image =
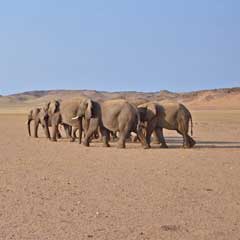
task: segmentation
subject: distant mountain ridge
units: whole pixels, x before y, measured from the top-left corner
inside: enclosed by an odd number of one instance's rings
[[[190,92],[186,92],[178,93],[164,90],[153,92],[121,91],[112,92],[91,90],[43,90],[24,92],[10,95],[6,96],[0,96],[0,110],[9,108],[14,109],[28,109],[35,106],[40,106],[44,103],[53,99],[66,100],[73,98],[84,97],[88,97],[97,100],[117,99],[118,98],[127,99],[127,100],[136,104],[140,104],[147,101],[170,101],[181,102],[188,106],[192,109],[240,109],[240,87],[233,88],[227,88],[204,90]]]

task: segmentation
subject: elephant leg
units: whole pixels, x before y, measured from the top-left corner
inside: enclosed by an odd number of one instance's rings
[[[86,134],[88,130],[90,124],[90,120],[86,119],[83,119],[82,122],[82,126],[84,133],[84,139],[86,136]]]
[[[74,140],[71,134],[72,134],[72,127],[66,124],[63,124],[65,130],[66,136],[69,140],[70,138],[70,142],[74,142],[75,138]]]
[[[51,119],[52,133],[52,138],[51,140],[55,142],[57,141],[57,134],[59,130],[58,131],[59,127],[59,124],[61,124],[61,117],[60,113],[57,113],[53,115]]]
[[[139,138],[136,134],[136,136],[133,136],[132,141],[134,143],[136,143],[141,140]]]
[[[179,130],[176,131],[183,136],[183,148],[190,148],[194,147],[196,143],[194,139],[193,141],[193,138],[188,135],[188,131],[185,131],[183,132]]]
[[[102,136],[103,146],[106,147],[110,147],[109,143],[110,137],[110,133],[106,128],[102,127],[101,126],[100,131]]]
[[[99,138],[99,134],[98,130],[96,131],[95,131],[94,135],[94,139],[98,139]]]
[[[127,135],[126,131],[120,131],[120,134],[117,146],[119,148],[126,148],[126,141]]]
[[[119,130],[120,130],[119,133],[120,135],[119,138],[117,146],[118,144],[118,148],[126,148],[126,141],[130,134],[131,133],[130,130],[131,129],[129,125],[128,124],[126,125],[121,127],[120,125]]]
[[[163,129],[161,128],[156,128],[155,131],[154,131],[158,139],[159,143],[161,143],[161,146],[159,147],[164,148],[168,148],[168,147],[165,140],[163,133]]]
[[[187,119],[184,117],[183,117],[179,119],[178,124],[178,128],[177,132],[181,134],[183,137],[183,148],[189,148],[193,147],[196,143],[188,134],[189,128],[189,119]]]
[[[57,141],[57,137],[58,125],[56,125],[52,124],[52,139],[51,140],[55,142]]]
[[[34,137],[37,138],[38,138],[38,131],[39,125],[40,123],[38,121],[34,121]]]
[[[176,131],[181,135],[182,135],[183,139],[183,148],[190,148],[191,147],[190,144],[189,138],[187,133],[185,132],[183,132],[179,130]]]
[[[196,145],[196,141],[191,137],[188,135],[190,146],[190,148],[192,148]]]
[[[50,134],[49,129],[47,123],[48,122],[45,122],[41,124],[45,134],[46,138],[50,139]]]
[[[187,148],[191,148],[191,145],[189,139],[188,134],[184,133],[183,135],[184,141],[184,146],[182,147]]]
[[[148,149],[151,148],[150,144],[147,143],[146,137],[143,131],[142,127],[140,127],[137,132],[136,140],[137,139],[139,139],[144,149]]]
[[[134,142],[135,143],[139,141],[142,145],[143,148],[146,149],[150,148],[150,145],[147,143],[146,138],[146,131],[145,127],[141,124],[140,123],[139,127],[138,127],[132,132],[136,134],[135,136],[133,135],[132,137],[134,138],[131,139],[133,143]]]
[[[64,129],[66,136],[68,139],[71,138],[71,130],[69,125],[65,124],[63,124]]]
[[[76,131],[77,133],[78,128],[74,128],[73,131],[73,138],[77,138]]]
[[[118,138],[117,132],[114,132],[113,135],[113,139],[115,142]]]
[[[152,136],[153,134],[153,143],[156,144],[160,144],[161,142],[161,140],[160,140],[158,135],[156,131],[158,131],[156,129],[154,130]]]
[[[156,127],[152,124],[148,124],[146,134],[146,140],[148,145],[150,146],[151,141],[151,137],[153,132],[155,128]]]
[[[83,142],[83,145],[88,147],[90,144],[91,138],[96,130],[98,129],[99,124],[99,120],[94,118],[93,117],[90,121],[89,125],[85,138]]]
[[[61,139],[62,137],[60,133],[59,129],[57,129],[57,133],[56,134],[58,139]]]
[[[73,127],[69,125],[68,126],[69,135],[72,136],[73,131]]]
[[[73,143],[75,141],[77,137],[76,133],[78,130],[78,129],[76,126],[74,129],[73,127],[72,135],[72,139],[71,137],[72,141]],[[80,133],[79,132],[79,134],[80,134]]]

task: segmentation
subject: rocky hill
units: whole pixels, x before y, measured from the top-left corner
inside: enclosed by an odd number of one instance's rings
[[[44,103],[48,101],[53,99],[66,100],[73,98],[83,97],[81,96],[89,97],[95,100],[101,100],[123,98],[135,103],[136,104],[140,104],[147,101],[174,101],[181,102],[188,106],[191,109],[196,110],[203,109],[207,110],[211,110],[230,109],[228,110],[240,109],[240,88],[226,88],[224,89],[219,89],[195,91],[193,92],[179,93],[171,92],[166,90],[155,92],[146,92],[148,93],[140,92],[110,92],[90,90],[60,90],[38,91],[33,91],[16,94],[5,96],[0,96],[0,112],[26,112],[30,108],[36,106],[40,106]]]

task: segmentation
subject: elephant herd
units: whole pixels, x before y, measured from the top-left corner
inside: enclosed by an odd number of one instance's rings
[[[27,123],[29,136],[31,136],[30,122],[34,121],[34,137],[38,138],[38,127],[41,125],[47,138],[56,141],[61,137],[59,126],[63,127],[67,137],[72,142],[78,138],[79,142],[86,146],[90,145],[92,139],[100,137],[105,147],[110,147],[109,142],[112,137],[118,138],[117,146],[120,148],[126,148],[126,140],[131,136],[131,132],[136,134],[135,140],[140,141],[144,149],[150,148],[151,140],[153,134],[160,144],[162,148],[168,148],[163,133],[163,129],[175,130],[183,136],[183,148],[192,148],[196,143],[189,134],[189,123],[191,123],[191,136],[193,127],[192,117],[190,111],[182,104],[176,103],[147,102],[140,105],[136,105],[123,99],[119,99],[102,101],[95,101],[89,98],[85,98],[76,99],[60,102],[55,100],[49,102],[42,107],[31,110],[28,115],[28,119]],[[48,127],[52,128],[51,135]],[[81,139],[84,132],[84,140]],[[77,138],[76,131],[79,131]]]

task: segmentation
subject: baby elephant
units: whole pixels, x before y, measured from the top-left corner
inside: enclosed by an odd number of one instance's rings
[[[152,132],[156,134],[158,139],[162,145],[163,148],[168,148],[164,138],[163,133],[163,128],[170,130],[175,130],[183,136],[183,148],[192,148],[196,143],[193,138],[189,136],[188,131],[189,133],[189,124],[191,121],[191,136],[193,133],[193,125],[191,113],[189,111],[183,104],[175,103],[149,102],[138,106],[141,118],[141,121],[145,122],[146,126],[146,140],[148,144],[150,144]]]
[[[50,134],[48,128],[48,119],[46,114],[43,108],[37,108],[30,110],[30,111],[28,115],[26,125],[27,123],[28,129],[28,133],[30,137],[31,135],[31,126],[30,126],[32,121],[34,121],[34,137],[37,138],[38,138],[38,129],[39,125],[41,125],[47,138],[50,138]]]

